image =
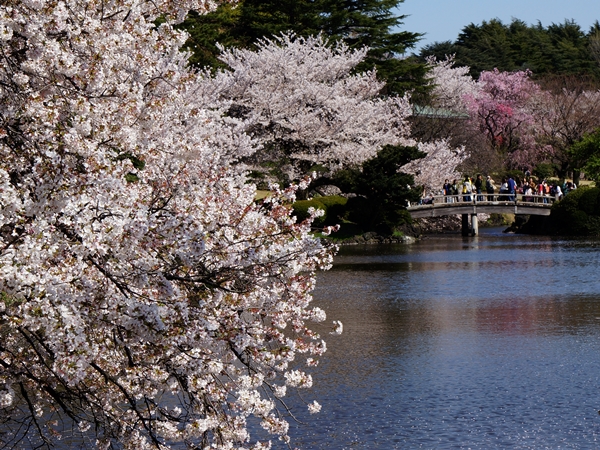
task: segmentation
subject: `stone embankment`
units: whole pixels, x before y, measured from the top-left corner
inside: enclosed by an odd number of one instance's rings
[[[416,242],[417,238],[413,236],[383,236],[378,234],[374,232],[368,232],[361,235],[354,236],[350,238],[338,242],[338,244],[345,245],[374,244],[392,244],[401,243],[408,244]]]
[[[337,244],[342,245],[377,244],[411,244],[417,241],[421,236],[432,234],[455,234],[461,232],[461,218],[458,216],[445,216],[433,218],[428,218],[414,219],[412,224],[404,226],[400,231],[404,235],[400,236],[385,234],[380,234],[376,232],[369,232],[341,240],[336,241]],[[515,215],[492,215],[482,214],[480,219],[483,226],[491,227],[496,226],[514,226]],[[506,231],[513,231],[515,230],[509,229]]]

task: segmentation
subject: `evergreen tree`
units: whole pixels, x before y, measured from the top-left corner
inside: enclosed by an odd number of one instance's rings
[[[470,66],[472,76],[477,78],[482,71],[489,71],[496,68],[501,71],[515,71],[528,69],[533,72],[535,78],[543,78],[550,75],[590,75],[600,80],[600,56],[596,56],[594,50],[600,41],[598,29],[593,27],[587,34],[572,20],[544,27],[539,23],[531,26],[522,21],[515,19],[508,25],[494,18],[488,22],[484,21],[480,25],[470,24],[463,29],[456,41],[436,43],[426,46],[421,53],[422,58],[432,55],[442,60],[448,55],[454,54],[456,66]]]
[[[205,15],[190,15],[182,26],[192,35],[185,47],[194,52],[191,62],[199,66],[221,67],[217,59],[219,52],[215,42],[219,42],[226,47],[254,48],[258,40],[290,30],[300,36],[314,35],[321,32],[330,39],[343,41],[352,48],[368,46],[370,50],[366,59],[356,70],[360,72],[377,68],[379,78],[386,81],[385,94],[403,93],[413,89],[418,96],[426,91],[425,84],[426,66],[416,57],[405,57],[407,51],[417,43],[421,34],[404,31],[394,31],[400,26],[405,16],[395,15],[394,11],[404,0],[243,0],[234,7],[226,5],[222,6],[215,12]]]
[[[336,182],[344,191],[356,193],[360,195],[350,199],[347,205],[350,210],[355,212],[354,217],[349,217],[367,230],[383,225],[392,228],[405,222],[411,222],[406,210],[407,202],[417,202],[421,197],[422,187],[414,185],[414,176],[400,171],[401,167],[412,161],[425,157],[426,153],[419,150],[417,146],[384,145],[375,157],[364,162],[361,168],[348,169],[340,172],[336,175]]]
[[[227,66],[217,58],[220,53],[217,43],[226,47],[239,46],[239,43],[231,32],[239,21],[240,9],[227,3],[220,5],[216,10],[206,14],[198,14],[197,12],[191,11],[184,21],[176,27],[186,30],[190,37],[183,48],[191,52],[189,63],[196,67],[223,68]]]
[[[596,183],[600,182],[600,129],[598,129],[593,132],[585,135],[580,141],[571,146],[568,153],[573,158],[573,166],[582,171],[585,172],[587,178],[594,180]]]
[[[590,29],[587,35],[588,39],[589,50],[593,58],[600,67],[600,23],[597,19]]]
[[[369,70],[375,66],[381,79],[386,81],[386,93],[401,93],[410,90],[415,90],[417,94],[424,93],[424,78],[428,69],[414,57],[403,58],[408,50],[414,47],[422,35],[405,31],[391,32],[400,27],[405,16],[397,16],[392,12],[405,0],[325,0],[325,8],[322,15],[321,29],[329,36],[344,40],[352,49],[367,46],[370,50],[364,62],[357,67],[359,71]]]
[[[251,0],[243,0],[238,6],[240,11],[239,18],[232,32],[239,46],[252,48],[259,39],[281,34],[291,30],[297,34],[302,36],[317,35],[321,30],[321,14],[323,10],[322,0],[277,0],[273,1]]]

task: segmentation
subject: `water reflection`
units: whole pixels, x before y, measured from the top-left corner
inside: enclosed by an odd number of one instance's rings
[[[490,231],[478,238],[466,240],[456,236],[431,238],[412,246],[370,246],[342,248],[332,271],[320,274],[314,301],[326,309],[330,318],[344,321],[344,335],[328,339],[328,352],[315,376],[315,395],[324,405],[315,429],[297,424],[292,431],[298,445],[306,449],[389,448],[594,448],[600,429],[600,307],[600,282],[597,276],[600,254],[597,241],[580,241],[504,235]]]

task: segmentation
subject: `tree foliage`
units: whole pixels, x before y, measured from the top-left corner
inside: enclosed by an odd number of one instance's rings
[[[600,128],[593,132],[584,135],[581,140],[575,143],[569,148],[568,152],[573,160],[573,166],[586,174],[586,177],[598,183],[600,182]]]
[[[401,171],[414,175],[414,180],[415,184],[422,187],[425,193],[437,193],[441,188],[445,180],[461,179],[461,175],[458,171],[458,169],[469,155],[464,146],[454,147],[446,140],[438,140],[425,143],[418,143],[417,147],[424,157],[420,159],[416,159],[407,163],[400,168]]]
[[[421,35],[405,31],[396,31],[405,17],[394,13],[404,0],[362,0],[358,1],[336,0],[303,1],[279,0],[262,1],[254,0],[243,0],[234,7],[223,5],[215,13],[189,16],[182,26],[193,35],[185,46],[194,52],[193,62],[201,65],[220,66],[213,37],[218,39],[226,48],[256,49],[260,40],[291,31],[299,36],[306,37],[323,33],[325,37],[334,41],[343,41],[350,49],[359,50],[366,46],[370,49],[363,62],[356,68],[356,72],[369,71],[376,67],[380,78],[386,82],[384,92],[388,94],[402,94],[410,90],[423,92],[426,67],[415,58],[405,58],[407,51],[414,46]]]
[[[464,98],[470,111],[472,124],[485,138],[488,146],[504,157],[507,165],[517,167],[530,167],[540,161],[552,151],[551,147],[540,145],[535,138],[535,128],[538,123],[537,111],[535,107],[535,101],[540,92],[539,86],[531,80],[529,72],[501,72],[496,69],[492,71],[483,71],[478,80],[479,91],[475,94],[467,94]]]
[[[581,162],[570,149],[575,144],[583,139],[586,134],[590,134],[600,126],[600,92],[587,77],[576,77],[572,76],[558,77],[547,78],[542,85],[543,89],[536,102],[536,107],[539,116],[537,129],[538,133],[537,140],[543,144],[552,146],[553,152],[550,161],[556,168],[560,178],[566,177],[568,172],[573,171],[573,177],[578,185],[579,173],[582,167]]]
[[[405,218],[403,215],[406,211],[407,201],[414,202],[420,200],[422,188],[414,186],[414,176],[402,171],[401,168],[410,162],[426,155],[415,146],[398,146],[386,145],[379,151],[375,157],[364,162],[360,168],[348,169],[337,173],[337,183],[344,190],[358,194],[360,197],[349,199],[348,208],[352,210],[355,216],[349,218],[358,223],[366,229],[373,229],[380,224],[391,228],[404,222]]]
[[[286,391],[312,386],[310,371],[327,347],[310,323],[324,321],[325,312],[310,305],[315,271],[331,264],[331,252],[309,235],[311,218],[299,223],[290,216],[295,188],[277,189],[265,200],[255,203],[255,189],[232,163],[253,153],[259,144],[246,134],[245,122],[230,115],[226,104],[214,104],[215,86],[206,75],[190,71],[181,47],[185,38],[170,25],[184,18],[189,8],[204,9],[206,2],[159,0],[153,2],[84,0],[57,2],[8,0],[0,8],[0,154],[0,418],[2,447],[52,448],[61,436],[82,447],[139,449],[154,448],[268,448],[270,443],[251,440],[246,422],[252,417],[270,434],[288,441]],[[311,402],[309,410],[317,413],[320,405]]]
[[[454,147],[464,145],[470,156],[465,165],[480,170],[497,170],[506,163],[518,166],[532,168],[543,162],[562,178],[571,172],[577,183],[579,175],[578,162],[574,161],[570,147],[600,126],[600,93],[594,80],[590,76],[559,75],[549,76],[536,82],[528,72],[503,72],[496,70],[482,73],[477,82],[470,76],[468,67],[456,67],[454,57],[440,61],[428,56],[428,63],[431,68],[431,96],[429,109],[421,107],[420,113],[411,119],[414,138],[431,141],[445,136]]]
[[[545,28],[539,22],[535,25],[528,25],[522,21],[515,19],[509,24],[504,24],[500,20],[494,19],[489,21],[484,21],[479,25],[471,23],[464,28],[454,42],[439,42],[426,46],[421,53],[422,57],[433,56],[442,61],[447,55],[455,55],[457,65],[470,67],[471,75],[476,78],[484,71],[498,70],[511,72],[529,70],[538,78],[548,75],[590,75],[600,81],[600,66],[595,48],[599,29],[597,22],[586,34],[574,21],[567,20],[561,24],[552,24]]]
[[[222,69],[228,67],[218,57],[221,52],[219,45],[226,47],[238,46],[239,43],[231,31],[239,20],[240,10],[234,3],[225,3],[218,6],[215,10],[208,13],[200,13],[196,11],[190,11],[186,19],[177,27],[185,30],[189,37],[182,48],[191,52],[189,63],[195,67],[201,68],[208,67],[215,69]]]
[[[546,233],[567,236],[600,236],[600,188],[594,187],[581,187],[567,194],[563,200],[554,204],[548,222],[543,224],[543,229]]]
[[[278,38],[259,42],[256,51],[237,49],[226,50],[221,58],[232,70],[221,71],[207,81],[215,93],[214,103],[226,105],[230,114],[243,119],[246,132],[252,135],[260,145],[256,152],[242,160],[255,170],[272,165],[276,166],[286,181],[302,178],[317,163],[333,171],[340,168],[359,164],[375,155],[384,144],[396,145],[406,141],[409,133],[407,118],[412,111],[407,97],[378,98],[378,94],[383,84],[376,79],[375,72],[351,75],[351,70],[363,61],[367,50],[350,50],[343,42],[332,46],[322,37],[297,38],[286,34]]]

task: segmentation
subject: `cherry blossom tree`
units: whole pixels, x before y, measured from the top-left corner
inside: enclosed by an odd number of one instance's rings
[[[428,56],[427,63],[429,68],[430,82],[432,86],[432,91],[433,105],[440,108],[446,108],[454,112],[468,112],[468,108],[466,102],[466,97],[477,97],[481,89],[480,85],[473,79],[469,73],[470,68],[466,66],[454,67],[454,56],[446,56],[445,60],[438,61],[434,56]]]
[[[457,169],[469,155],[463,146],[459,147],[452,147],[447,140],[439,140],[426,143],[417,143],[417,148],[427,155],[423,158],[412,161],[400,168],[400,171],[414,175],[415,184],[423,186],[424,193],[438,193],[446,180],[460,179],[461,175]]]
[[[213,80],[215,100],[229,104],[230,113],[245,120],[247,132],[260,142],[261,148],[250,158],[244,158],[245,163],[255,167],[268,161],[277,161],[291,180],[300,177],[315,164],[321,164],[332,170],[349,165],[358,164],[374,156],[383,145],[397,145],[405,142],[409,133],[407,118],[412,112],[408,97],[379,98],[378,94],[385,84],[377,80],[375,72],[351,74],[352,70],[365,58],[368,49],[351,50],[343,43],[330,44],[323,36],[303,38],[285,34],[259,42],[257,51],[232,49],[223,52],[221,58],[232,70],[217,73]]]
[[[417,107],[414,115],[410,118],[411,124],[411,135],[415,140],[428,143],[425,147],[420,149],[425,152],[433,152],[429,158],[415,161],[410,166],[411,173],[415,174],[418,183],[425,182],[427,191],[431,186],[435,186],[434,192],[439,189],[438,183],[441,176],[441,183],[447,178],[451,179],[458,177],[457,166],[463,162],[469,154],[472,158],[478,149],[476,145],[472,145],[476,140],[467,125],[469,113],[465,99],[468,96],[477,96],[481,90],[475,80],[470,76],[468,67],[454,67],[454,56],[446,56],[445,60],[438,61],[435,57],[427,58],[430,76],[429,81],[431,88],[431,101],[424,107]],[[434,157],[439,151],[448,152],[445,156],[440,158]],[[425,174],[432,171],[438,173],[421,177],[416,172]],[[432,163],[437,165],[428,167]]]
[[[0,444],[4,447],[51,448],[60,437],[90,448],[269,448],[269,442],[258,442],[249,435],[247,420],[253,416],[268,433],[287,441],[286,389],[309,388],[313,381],[306,367],[316,365],[327,345],[309,323],[325,321],[324,311],[310,305],[315,270],[330,266],[331,252],[309,234],[310,218],[300,224],[289,214],[295,188],[277,189],[263,203],[254,202],[255,188],[231,164],[232,157],[250,156],[257,148],[246,132],[246,122],[226,115],[225,104],[210,105],[206,76],[190,71],[180,48],[186,36],[171,27],[191,8],[206,10],[210,2],[187,0],[156,0],[152,2],[88,0],[6,0],[0,7],[0,154]],[[373,101],[371,111],[402,110],[402,102]],[[342,85],[355,90],[368,82],[357,77]],[[355,119],[344,116],[336,137]],[[311,412],[319,411],[316,401],[308,406]],[[167,22],[156,26],[158,16]]]
[[[536,141],[536,120],[534,103],[540,91],[540,87],[530,79],[530,71],[511,72],[501,72],[496,69],[492,71],[483,71],[477,83],[480,88],[479,93],[465,95],[464,99],[470,112],[473,126],[486,137],[486,141],[489,148],[504,156],[507,164],[516,167],[531,167],[548,155],[551,151],[551,147],[538,145]]]

